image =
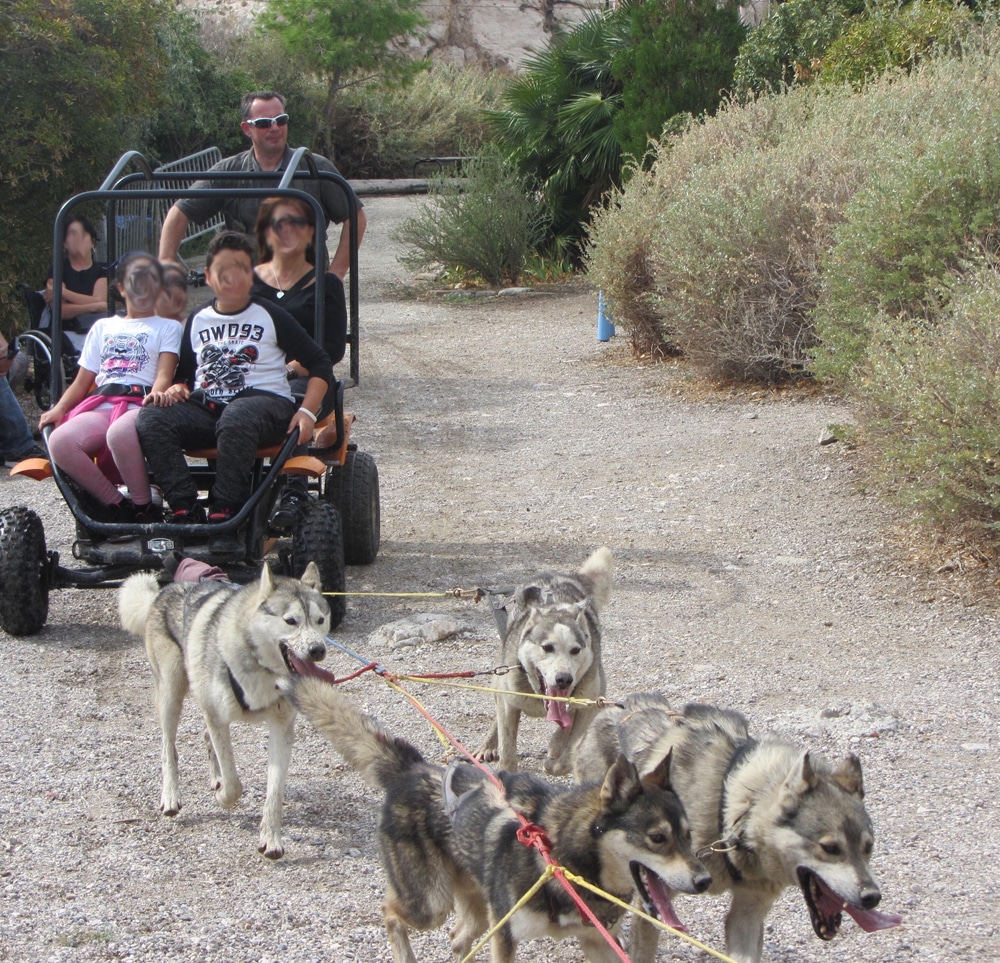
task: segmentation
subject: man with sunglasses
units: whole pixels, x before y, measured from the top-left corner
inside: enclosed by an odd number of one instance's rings
[[[255,91],[243,96],[241,103],[241,128],[252,144],[249,150],[219,162],[209,171],[275,171],[284,169],[294,152],[288,146],[288,114],[285,109],[285,98],[275,91]],[[174,203],[165,217],[161,231],[159,258],[166,261],[176,260],[178,249],[190,223],[200,224],[220,212],[224,213],[228,228],[249,234],[253,234],[259,207],[263,198],[186,198]],[[304,190],[318,199],[326,217],[323,236],[330,221],[341,224],[340,239],[328,269],[343,279],[349,268],[350,208],[342,188],[331,181],[307,179],[293,182],[294,187]],[[217,187],[246,188],[274,186],[275,181],[241,180],[218,181],[202,180],[191,185],[193,189]],[[359,246],[366,227],[366,217],[360,200],[357,204],[357,231]],[[339,173],[330,160],[313,154],[317,170]]]

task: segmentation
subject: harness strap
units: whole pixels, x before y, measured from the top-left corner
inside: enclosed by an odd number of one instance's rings
[[[246,712],[252,711],[246,699],[246,695],[244,690],[232,672],[231,668],[227,667],[227,672],[232,689],[241,708]]]
[[[737,743],[728,763],[723,776],[722,790],[720,797],[718,823],[721,830],[725,831],[725,812],[727,800],[729,778],[750,751],[757,746],[757,739],[747,738]],[[730,856],[731,851],[741,849],[747,849],[739,834],[735,831],[724,836],[722,841],[724,845],[720,850],[722,854],[724,863],[733,881],[740,883],[743,879],[743,875]]]

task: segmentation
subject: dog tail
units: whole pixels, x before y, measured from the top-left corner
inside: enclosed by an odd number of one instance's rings
[[[589,582],[591,593],[596,609],[600,612],[606,607],[611,595],[613,577],[612,554],[610,549],[605,546],[593,552],[584,562],[577,574],[580,578]]]
[[[153,603],[161,588],[154,574],[143,572],[130,576],[122,585],[118,594],[118,602],[121,625],[126,631],[138,636],[144,636],[146,621]]]
[[[292,677],[289,694],[294,704],[316,727],[351,767],[355,769],[371,787],[384,789],[405,770],[424,761],[418,749],[403,739],[393,735],[373,717],[360,711],[328,681],[319,675],[320,669],[317,673],[306,676],[299,674]]]

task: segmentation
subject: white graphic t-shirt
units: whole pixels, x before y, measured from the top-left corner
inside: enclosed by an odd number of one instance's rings
[[[80,357],[80,366],[95,374],[96,386],[101,387],[107,383],[150,386],[154,383],[160,352],[179,354],[183,327],[175,320],[156,316],[138,319],[128,319],[115,316],[96,321],[88,333]]]

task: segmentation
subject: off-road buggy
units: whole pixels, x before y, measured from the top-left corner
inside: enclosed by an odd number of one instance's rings
[[[38,632],[47,620],[50,591],[59,588],[113,586],[135,571],[162,569],[164,558],[174,550],[223,568],[235,582],[257,578],[262,560],[268,555],[277,572],[298,577],[311,559],[319,566],[325,592],[343,592],[345,585],[345,565],[370,565],[378,553],[380,538],[380,503],[378,474],[374,459],[349,441],[354,416],[343,409],[345,381],[337,383],[335,410],[318,427],[336,425],[336,443],[306,456],[294,456],[298,436],[294,431],[281,446],[259,450],[252,470],[252,495],[233,518],[220,524],[116,523],[98,521],[88,511],[89,500],[59,468],[45,459],[29,459],[12,468],[11,473],[41,480],[52,478],[75,520],[76,533],[71,550],[74,565],[63,565],[58,551],[48,549],[41,519],[29,506],[0,510],[0,628],[20,637]],[[47,335],[29,331],[27,338],[44,349],[61,343],[59,294],[62,286],[61,240],[68,214],[79,205],[105,204],[107,224],[115,224],[120,210],[148,200],[150,210],[165,210],[177,197],[213,195],[261,197],[292,195],[312,204],[319,225],[325,222],[318,200],[293,185],[306,177],[331,179],[346,189],[347,183],[336,174],[316,170],[306,149],[299,148],[284,172],[261,174],[262,187],[234,189],[213,187],[205,191],[177,190],[177,172],[159,176],[140,153],[125,153],[99,189],[74,196],[58,212],[54,227],[52,329]],[[359,383],[358,270],[355,197],[347,190],[351,211],[348,351],[350,355],[350,386]],[[306,475],[310,497],[290,533],[276,531],[269,521],[275,503],[291,474]],[[187,451],[200,492],[207,492],[214,481],[214,450]],[[323,269],[317,268],[315,339],[322,344]],[[66,385],[62,364],[50,364],[51,398],[58,398]],[[346,605],[342,595],[330,596],[333,627],[342,621]],[[128,252],[115,250],[116,232],[108,231],[108,262]],[[213,181],[248,177],[245,173],[212,173]],[[228,551],[211,550],[210,535],[215,543],[230,542]],[[189,182],[205,175],[192,172]],[[308,170],[297,171],[303,158]]]

